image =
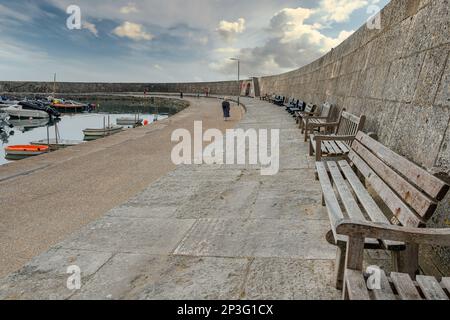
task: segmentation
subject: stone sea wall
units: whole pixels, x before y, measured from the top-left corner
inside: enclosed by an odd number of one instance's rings
[[[377,133],[381,142],[434,173],[450,174],[450,57],[450,0],[392,0],[381,12],[382,29],[371,30],[364,25],[342,44],[318,60],[297,70],[281,75],[259,78],[259,86],[262,94],[279,94],[318,104],[328,101],[357,115],[365,114],[368,118],[365,131]],[[432,225],[442,227],[450,227],[450,195],[442,206]],[[450,253],[442,255],[450,269]]]
[[[126,93],[130,92],[137,93],[151,92],[166,93],[176,93],[180,92],[189,93],[197,93],[204,94],[208,91],[212,95],[237,95],[239,90],[238,81],[224,81],[220,82],[177,83],[85,83],[61,82],[56,84],[56,92],[60,94],[76,94],[99,93]],[[0,81],[0,93],[52,93],[54,84],[51,82],[16,82]],[[241,81],[241,87],[243,88],[249,81]],[[245,90],[242,88],[243,95]]]

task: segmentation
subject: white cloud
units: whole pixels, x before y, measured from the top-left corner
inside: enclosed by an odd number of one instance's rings
[[[91,32],[91,33],[97,37],[98,37],[98,31],[95,24],[87,22],[84,22],[82,26],[82,28],[87,30]]]
[[[244,18],[239,18],[238,20],[234,22],[230,22],[225,20],[220,21],[218,28],[216,30],[225,40],[229,41],[234,40],[234,39],[237,35],[242,33],[245,31],[246,27],[246,22]]]
[[[128,5],[120,8],[120,13],[125,14],[135,13],[139,11],[134,3],[129,3]]]
[[[215,53],[222,54],[233,55],[239,52],[239,49],[231,47],[225,47],[223,48],[218,48],[214,50]]]
[[[158,70],[163,70],[163,69],[159,64],[155,64],[153,67]]]
[[[324,19],[333,21],[338,22],[344,22],[349,20],[351,14],[355,11],[368,5],[368,1],[364,0],[321,0],[321,9],[324,13]]]
[[[2,18],[15,20],[23,22],[30,22],[32,19],[32,17],[28,15],[22,13],[11,9],[1,4],[0,5],[0,15]]]
[[[276,72],[283,72],[293,69],[311,62],[338,45],[354,32],[343,30],[336,38],[328,36],[322,33],[322,25],[314,22],[308,22],[317,12],[315,9],[300,8],[286,8],[281,10],[274,15],[271,20],[267,31],[270,37],[262,46],[241,49],[237,55],[241,58],[243,73],[250,75],[272,74]],[[227,59],[223,59],[209,64],[209,66],[212,70],[221,72],[227,74],[233,74],[235,70],[234,64]]]
[[[120,37],[124,37],[129,38],[136,41],[143,40],[151,40],[155,37],[152,34],[145,31],[142,25],[126,21],[121,25],[114,29],[113,32],[116,35]]]

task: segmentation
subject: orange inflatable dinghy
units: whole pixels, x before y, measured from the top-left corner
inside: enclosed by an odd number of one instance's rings
[[[13,159],[20,159],[32,156],[34,156],[49,152],[49,148],[48,146],[40,145],[13,145],[15,146],[10,146],[5,148],[6,154],[6,158]]]

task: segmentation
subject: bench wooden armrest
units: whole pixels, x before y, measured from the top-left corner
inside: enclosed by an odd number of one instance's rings
[[[313,139],[315,141],[350,141],[356,139],[356,136],[344,136],[326,135],[315,135]]]
[[[308,112],[302,111],[301,113],[300,111],[300,115],[303,117],[307,117],[319,115],[315,112]]]
[[[373,238],[383,240],[388,240],[397,241],[415,244],[423,244],[445,246],[450,246],[450,228],[438,229],[426,228],[414,228],[376,223],[365,221],[342,220],[338,225],[336,229],[337,234],[346,235],[352,238]]]
[[[328,120],[329,118],[330,117],[314,116],[307,116],[306,115],[305,120]]]

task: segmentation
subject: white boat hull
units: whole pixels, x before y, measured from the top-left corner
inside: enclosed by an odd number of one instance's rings
[[[24,109],[20,106],[12,106],[7,108],[3,109],[10,117],[10,118],[19,119],[45,119],[49,118],[49,116],[47,112],[38,110],[34,110]]]

